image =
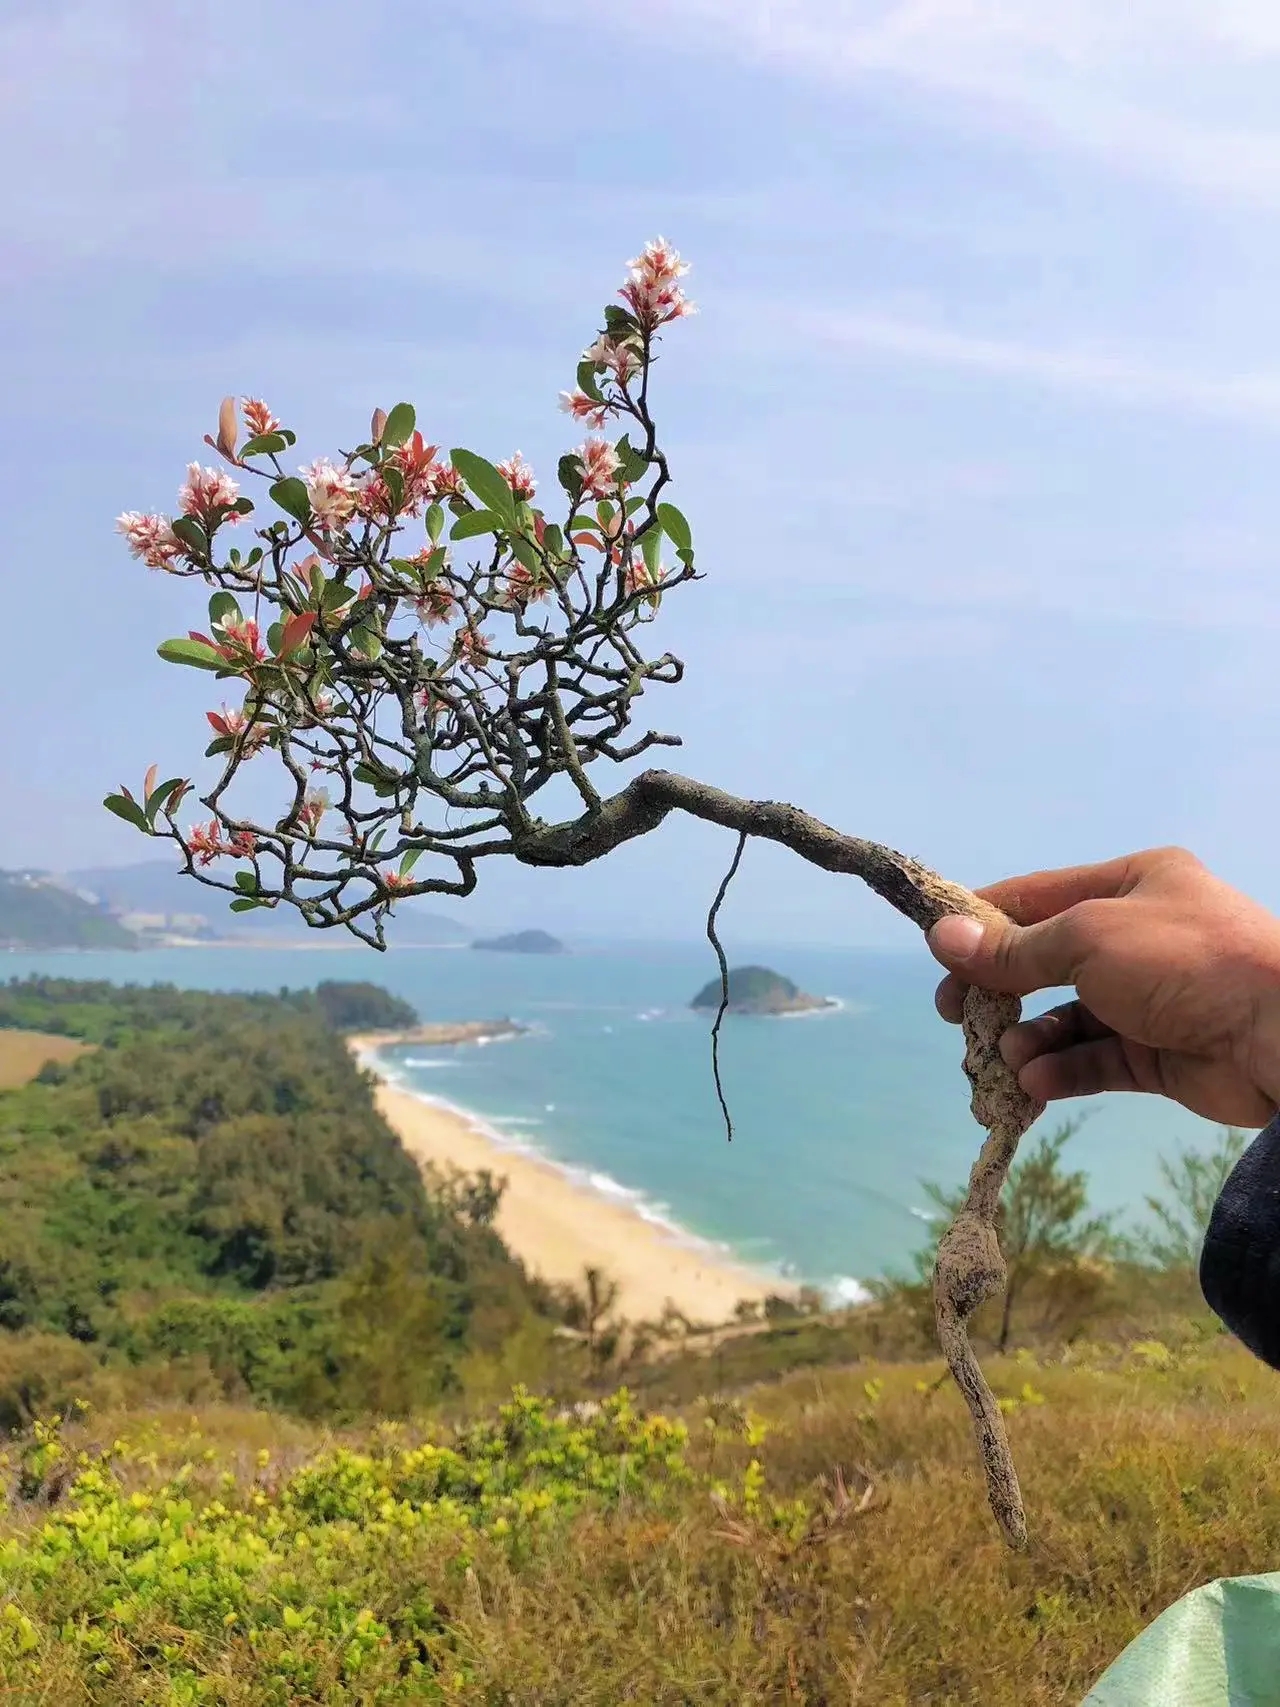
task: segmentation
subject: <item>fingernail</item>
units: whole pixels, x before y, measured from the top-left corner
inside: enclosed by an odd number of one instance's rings
[[[983,940],[984,929],[981,923],[974,919],[958,915],[943,917],[931,930],[928,938],[930,946],[945,961],[965,961],[972,957]]]

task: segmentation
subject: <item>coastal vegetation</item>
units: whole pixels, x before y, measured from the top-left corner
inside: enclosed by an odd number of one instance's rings
[[[532,1283],[493,1231],[494,1196],[423,1174],[373,1108],[370,1085],[331,1029],[417,1017],[393,998],[364,986],[332,984],[273,997],[225,995],[41,979],[0,988],[0,1026],[45,1031],[96,1046],[73,1060],[42,1065],[33,1082],[0,1095],[0,1418],[10,1428],[77,1390],[249,1397],[309,1414],[400,1413],[467,1387],[468,1376],[513,1343],[530,1352],[549,1341],[557,1317],[548,1294]]]

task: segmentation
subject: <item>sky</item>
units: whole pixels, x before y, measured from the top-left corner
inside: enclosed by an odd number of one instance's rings
[[[1265,0],[759,0],[469,0],[465,7],[275,0],[240,8],[198,0],[0,0],[1,447],[11,498],[0,510],[0,568],[8,615],[0,691],[0,867],[126,864],[154,851],[101,809],[101,796],[151,763],[201,779],[210,678],[161,664],[156,643],[203,622],[201,587],[144,571],[112,532],[120,510],[167,508],[225,393],[264,395],[299,433],[299,461],[358,439],[374,406],[410,399],[429,438],[500,458],[519,446],[550,486],[556,457],[580,437],[555,404],[632,254],[661,232],[686,254],[698,315],[668,333],[654,406],[707,579],[663,603],[659,638],[687,662],[686,683],[647,700],[659,725],[686,739],[673,765],[740,794],[793,801],[845,830],[891,843],[967,884],[1177,841],[1269,905],[1280,908],[1280,583],[1280,106],[1280,10]],[[693,937],[733,849],[724,831],[675,822],[582,873],[487,868],[466,917],[618,935]],[[725,931],[758,940],[907,945],[912,930],[854,882],[818,874],[782,850],[752,845],[726,909]]]

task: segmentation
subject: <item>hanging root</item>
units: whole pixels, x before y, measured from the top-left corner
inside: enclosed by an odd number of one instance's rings
[[[729,1003],[729,973],[727,959],[717,931],[717,918],[729,887],[737,872],[745,849],[747,835],[744,830],[739,835],[735,852],[729,868],[720,885],[708,915],[706,931],[717,957],[721,980],[721,999],[711,1033],[712,1065],[715,1088],[726,1131],[728,1142],[732,1141],[733,1125],[723,1088],[720,1069],[719,1050],[720,1031]]]

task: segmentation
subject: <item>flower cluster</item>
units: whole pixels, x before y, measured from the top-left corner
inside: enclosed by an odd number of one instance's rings
[[[132,555],[144,562],[148,568],[169,570],[184,554],[185,548],[174,532],[170,518],[165,515],[126,511],[117,518],[116,528],[124,537]]]
[[[689,272],[689,266],[665,239],[659,238],[648,243],[640,255],[629,263],[629,279],[619,293],[645,332],[651,332],[666,323],[696,312],[695,306],[685,296],[677,280]]]
[[[184,844],[189,855],[201,866],[206,867],[219,857],[226,855],[236,858],[251,858],[256,851],[257,841],[254,835],[247,831],[232,832],[229,836],[224,836],[222,826],[216,818],[207,823],[193,826],[187,833]]]

